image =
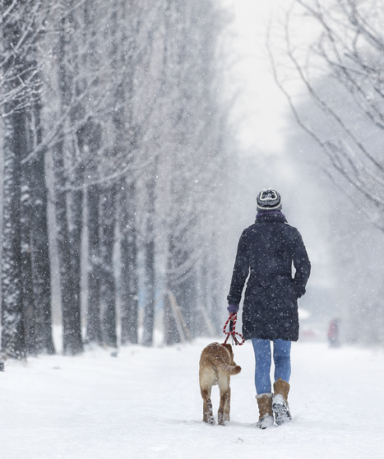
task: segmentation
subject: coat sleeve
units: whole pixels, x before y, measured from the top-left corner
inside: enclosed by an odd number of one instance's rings
[[[300,298],[306,292],[305,288],[309,277],[310,276],[311,266],[305,246],[301,236],[298,231],[296,236],[295,241],[293,253],[293,262],[296,272],[293,280],[297,297]]]
[[[247,241],[246,230],[244,230],[239,240],[236,258],[231,282],[229,294],[227,298],[229,304],[234,305],[239,305],[242,295],[244,285],[249,273],[249,261],[248,246]]]

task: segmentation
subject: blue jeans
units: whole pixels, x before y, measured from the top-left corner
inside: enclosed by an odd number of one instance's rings
[[[256,365],[255,376],[256,394],[272,393],[271,386],[270,373],[271,365],[271,349],[270,340],[258,339],[252,338],[252,342],[255,354]],[[273,341],[273,358],[275,366],[274,381],[276,381],[280,378],[285,381],[289,382],[291,371],[290,355],[291,345],[291,341],[287,341],[279,339]]]

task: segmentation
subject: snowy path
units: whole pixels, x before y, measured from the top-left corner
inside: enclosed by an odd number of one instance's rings
[[[235,361],[244,368],[240,375],[232,377],[232,421],[224,427],[202,424],[202,406],[198,385],[198,363],[201,350],[209,341],[199,340],[192,345],[150,349],[135,346],[123,349],[117,358],[110,357],[106,351],[89,352],[80,357],[68,358],[57,356],[32,359],[26,364],[7,362],[6,371],[0,374],[0,458],[5,459],[61,459],[196,458],[231,459],[236,458],[357,458],[384,457],[383,433],[384,409],[384,352],[346,347],[334,350],[328,349],[326,344],[295,344],[292,351],[293,367],[290,400],[294,420],[290,424],[262,431],[255,428],[257,413],[253,382],[254,363],[250,344],[235,349]],[[213,397],[214,411],[218,409],[218,392],[215,386]]]

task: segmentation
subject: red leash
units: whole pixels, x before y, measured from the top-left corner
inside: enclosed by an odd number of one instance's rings
[[[237,320],[237,315],[236,313],[232,313],[227,320],[223,328],[223,333],[227,335],[225,340],[223,344],[222,344],[224,347],[227,342],[230,335],[232,335],[232,338],[235,343],[235,345],[243,345],[245,341],[243,335],[235,331],[235,328]],[[225,330],[227,326],[230,321],[232,322],[232,328],[231,325],[228,331]],[[238,341],[235,335],[237,335],[242,338],[242,342]]]

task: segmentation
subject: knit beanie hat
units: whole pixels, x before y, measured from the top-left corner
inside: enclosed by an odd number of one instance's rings
[[[268,189],[262,189],[257,196],[257,208],[258,212],[272,210],[278,211],[282,209],[281,195],[275,190],[270,188]]]

